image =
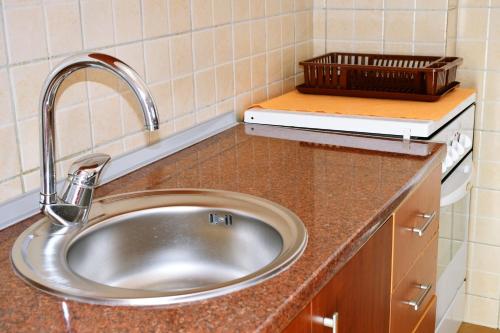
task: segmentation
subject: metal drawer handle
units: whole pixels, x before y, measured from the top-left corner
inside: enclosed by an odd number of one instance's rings
[[[414,311],[418,311],[426,297],[429,293],[432,287],[431,283],[427,285],[423,284],[419,284],[418,283],[417,288],[421,289],[422,291],[418,296],[416,300],[406,301],[402,302],[406,304],[407,304],[411,307],[412,307]]]
[[[415,227],[411,228],[411,231],[415,233],[420,237],[422,237],[424,233],[429,226],[435,218],[437,213],[435,210],[433,213],[429,214],[419,214],[418,216],[424,219],[425,221],[422,226],[418,227]]]
[[[338,313],[336,312],[330,317],[324,317],[323,320],[323,325],[326,327],[328,327],[332,328],[332,333],[337,333],[338,331]]]

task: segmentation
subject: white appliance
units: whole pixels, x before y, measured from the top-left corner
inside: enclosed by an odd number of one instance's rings
[[[464,299],[466,268],[470,194],[473,165],[472,158],[475,103],[476,96],[472,95],[438,121],[428,121],[359,116],[348,116],[319,113],[272,110],[256,108],[246,111],[244,119],[246,123],[285,126],[303,128],[363,133],[396,137],[400,137],[404,139],[380,149],[388,151],[417,154],[425,154],[423,147],[415,139],[447,143],[447,156],[442,165],[442,186],[438,254],[437,285],[436,289],[437,301],[436,333],[456,333],[463,319],[465,303]],[[356,141],[351,135],[347,141],[340,136],[309,134],[305,130],[301,135],[304,141],[319,140],[327,144],[333,140],[338,145],[357,147]],[[252,133],[257,135],[274,136],[287,139],[278,128],[270,133]],[[375,147],[369,148],[377,150],[375,141]],[[250,128],[250,131],[260,130]]]

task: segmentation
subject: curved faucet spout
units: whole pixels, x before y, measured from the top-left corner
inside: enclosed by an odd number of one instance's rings
[[[145,83],[135,71],[129,66],[120,60],[108,55],[97,53],[89,53],[68,58],[58,65],[49,75],[46,80],[42,91],[41,100],[41,120],[40,124],[41,142],[41,194],[40,199],[41,209],[43,212],[52,211],[45,206],[58,203],[56,184],[55,159],[55,125],[54,110],[56,95],[59,88],[64,80],[71,74],[79,69],[90,68],[102,69],[114,74],[127,83],[134,93],[140,103],[144,114],[145,128],[151,132],[159,128],[159,122],[157,108],[149,91]]]

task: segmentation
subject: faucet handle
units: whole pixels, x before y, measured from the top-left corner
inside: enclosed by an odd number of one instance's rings
[[[94,188],[98,185],[98,182],[104,168],[111,159],[110,155],[96,153],[85,156],[75,161],[70,167],[62,193],[61,200],[65,203],[74,205],[87,207],[91,205]]]
[[[104,168],[111,159],[110,155],[97,153],[93,154],[87,155],[73,162],[68,172],[68,178],[72,178],[72,182],[76,185],[95,186],[97,185],[101,174]]]

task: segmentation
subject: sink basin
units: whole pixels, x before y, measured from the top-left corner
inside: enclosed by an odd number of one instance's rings
[[[307,232],[299,218],[288,209],[264,199],[240,193],[214,190],[182,189],[140,192],[108,197],[95,201],[87,225],[67,227],[54,224],[45,218],[32,225],[16,240],[12,252],[12,260],[16,271],[28,283],[48,293],[86,302],[114,305],[161,305],[200,300],[228,293],[257,284],[277,274],[287,268],[302,254],[307,242]]]

